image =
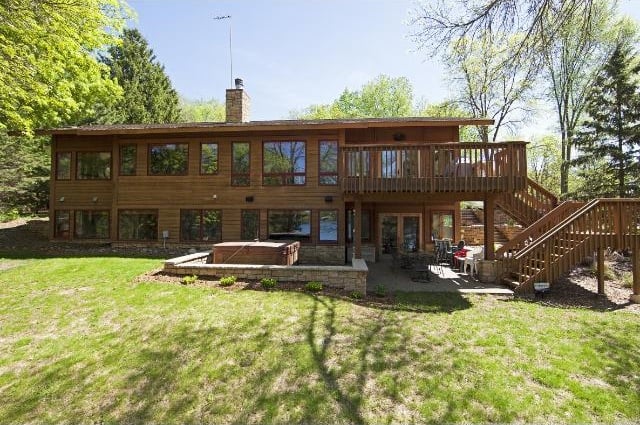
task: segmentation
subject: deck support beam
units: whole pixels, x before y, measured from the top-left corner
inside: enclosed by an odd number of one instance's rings
[[[485,260],[495,260],[495,250],[494,246],[495,240],[494,234],[495,230],[494,216],[495,208],[495,196],[491,194],[487,194],[484,201],[484,225],[485,247]]]
[[[598,246],[597,251],[597,291],[598,295],[605,295],[604,282],[604,267],[605,269],[604,260],[604,248]]]
[[[362,202],[359,197],[354,200],[355,211],[353,235],[354,241],[354,248],[353,259],[362,259],[362,238],[361,234],[362,218]]]

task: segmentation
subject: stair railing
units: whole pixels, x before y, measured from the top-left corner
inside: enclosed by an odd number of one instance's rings
[[[508,269],[518,271],[518,291],[531,291],[534,282],[545,281],[552,283],[598,249],[607,247],[626,248],[625,244],[632,242],[634,238],[640,237],[640,199],[598,199],[589,202],[552,228],[539,238],[510,258],[505,258]]]
[[[583,202],[569,201],[564,201],[538,220],[518,234],[512,239],[496,250],[496,258],[512,256],[517,252],[523,249],[549,230],[568,217],[579,208],[585,204]]]
[[[496,201],[499,207],[503,209],[506,213],[526,226],[530,225],[552,210],[558,205],[558,201],[557,197],[529,177],[527,177],[527,188],[513,193],[505,193],[500,197]]]

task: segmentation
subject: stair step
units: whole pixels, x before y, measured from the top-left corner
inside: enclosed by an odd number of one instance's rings
[[[520,283],[516,280],[506,277],[504,278],[503,279],[503,283],[510,287],[511,289],[515,289],[519,287],[520,285]]]

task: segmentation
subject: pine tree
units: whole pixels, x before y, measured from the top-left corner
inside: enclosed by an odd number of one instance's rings
[[[123,96],[115,105],[106,107],[98,114],[97,121],[101,123],[113,124],[124,123],[167,123],[179,121],[180,113],[178,96],[165,72],[164,68],[157,60],[147,42],[137,29],[125,29],[123,35],[122,43],[109,49],[108,54],[100,58],[109,67],[112,78],[116,79],[123,90]]]
[[[635,196],[639,193],[640,151],[640,63],[629,45],[619,43],[611,56],[597,77],[588,98],[585,110],[589,118],[584,122],[577,136],[575,145],[579,151],[579,156],[572,164],[579,166],[603,161],[601,172],[599,196],[604,197],[609,196],[626,197]]]

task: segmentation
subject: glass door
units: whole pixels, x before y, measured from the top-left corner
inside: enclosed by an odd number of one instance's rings
[[[391,253],[393,250],[397,249],[398,235],[398,217],[391,215],[386,215],[382,217],[381,225],[382,245],[382,253],[385,254]]]
[[[418,251],[419,247],[419,234],[420,236],[419,228],[420,216],[403,216],[403,250],[406,252],[413,252]]]

